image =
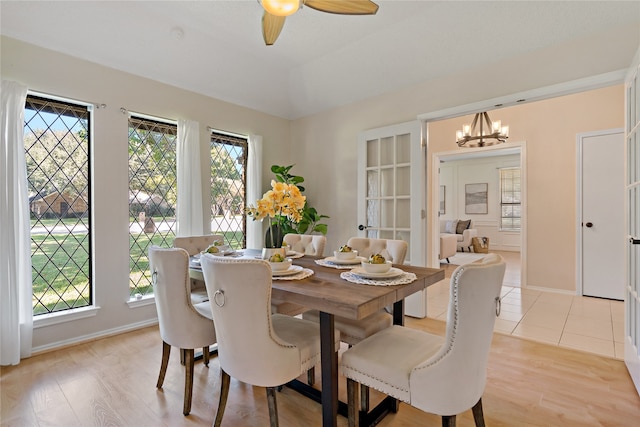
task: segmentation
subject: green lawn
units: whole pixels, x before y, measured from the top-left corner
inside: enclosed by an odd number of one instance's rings
[[[90,301],[89,270],[89,261],[88,256],[90,244],[87,233],[67,234],[33,235],[31,246],[32,250],[33,298],[34,315],[89,305]],[[172,232],[157,232],[152,235],[142,233],[130,235],[130,274],[129,291],[132,296],[138,293],[145,295],[152,292],[151,279],[147,254],[150,244],[171,248],[174,236]],[[230,243],[234,249],[241,249],[242,232],[225,232],[225,241]],[[49,227],[57,224],[59,220],[50,220]],[[78,222],[74,219],[70,226]]]

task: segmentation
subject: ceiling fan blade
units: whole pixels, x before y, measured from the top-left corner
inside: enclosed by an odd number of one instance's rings
[[[263,37],[266,45],[273,45],[277,39],[282,29],[285,22],[285,17],[272,15],[265,11],[262,20],[262,25]]]
[[[371,15],[376,14],[378,8],[377,4],[369,0],[305,0],[304,5],[320,11],[329,13],[351,15]]]

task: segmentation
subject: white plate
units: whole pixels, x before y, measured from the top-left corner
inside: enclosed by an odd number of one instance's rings
[[[289,269],[281,271],[272,271],[272,276],[286,276],[295,274],[301,272],[303,269],[303,267],[295,265],[292,265]]]
[[[235,250],[233,249],[227,249],[229,250],[221,251],[220,251],[216,253],[212,253],[211,255],[216,256],[223,256],[230,255],[235,253]],[[206,252],[203,252],[200,254],[204,253]]]
[[[294,259],[300,258],[304,256],[304,253],[302,253],[294,251],[287,251],[286,253],[286,257]]]
[[[366,259],[362,257],[357,257],[353,259],[349,260],[340,260],[334,257],[335,256],[325,257],[325,261],[338,265],[357,265],[362,264],[360,263]]]
[[[357,267],[353,269],[350,272],[360,277],[370,279],[386,279],[393,278],[403,275],[404,271],[400,269],[392,267],[390,270],[384,273],[371,273],[367,272],[361,267]]]

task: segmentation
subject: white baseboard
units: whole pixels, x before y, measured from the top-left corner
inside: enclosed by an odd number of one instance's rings
[[[543,292],[561,294],[574,296],[577,295],[576,291],[564,290],[562,290],[537,286],[522,286],[523,289],[531,290],[535,290]]]
[[[81,336],[75,337],[71,339],[54,342],[49,344],[32,348],[32,356],[53,350],[57,350],[64,347],[75,345],[127,332],[158,324],[158,317],[151,319],[136,323],[130,324],[115,328]]]

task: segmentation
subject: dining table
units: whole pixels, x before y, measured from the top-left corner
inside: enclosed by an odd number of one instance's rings
[[[392,306],[393,325],[404,325],[404,298],[422,290],[444,279],[444,270],[403,264],[393,266],[415,281],[404,280],[402,284],[387,285],[387,281],[362,281],[367,283],[356,283],[346,280],[344,274],[347,270],[341,265],[330,265],[324,258],[306,255],[293,260],[293,264],[311,273],[299,279],[294,276],[277,276],[272,282],[272,298],[301,305],[309,309],[318,309],[321,346],[321,390],[316,389],[298,380],[291,381],[288,386],[321,403],[323,427],[337,427],[337,414],[347,416],[348,406],[338,400],[338,353],[335,344],[335,316],[360,320],[387,307]],[[387,395],[378,405],[367,412],[361,411],[359,415],[360,426],[375,425],[390,412],[395,412],[399,409],[397,400]],[[199,266],[190,265],[190,273],[193,278],[203,277]],[[241,256],[248,257],[258,257],[261,251],[245,250]]]

